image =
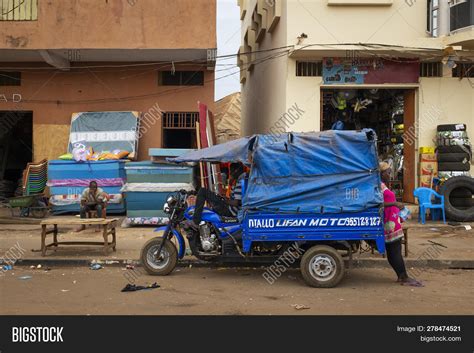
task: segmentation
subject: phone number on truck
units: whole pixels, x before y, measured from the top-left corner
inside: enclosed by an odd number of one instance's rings
[[[381,223],[381,218],[377,216],[378,217],[345,217],[341,218],[333,217],[326,218],[282,219],[274,219],[270,218],[260,219],[249,219],[248,224],[249,228],[264,228],[299,227],[340,227],[347,226],[351,227],[364,226],[379,226]]]

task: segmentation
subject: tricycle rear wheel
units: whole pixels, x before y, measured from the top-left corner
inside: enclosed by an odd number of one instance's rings
[[[342,280],[345,271],[344,262],[338,251],[332,247],[325,245],[318,245],[312,247],[305,252],[300,263],[300,269],[304,280],[309,286],[321,288],[328,288],[335,287]]]

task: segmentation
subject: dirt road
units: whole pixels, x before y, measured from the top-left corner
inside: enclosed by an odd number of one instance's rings
[[[425,271],[421,276],[427,286],[423,288],[404,287],[394,283],[391,270],[375,269],[354,269],[349,272],[339,287],[331,289],[317,289],[306,287],[298,271],[289,270],[271,286],[263,279],[261,269],[227,269],[181,268],[168,277],[153,277],[140,273],[142,269],[125,271],[118,267],[107,267],[97,271],[73,267],[53,268],[49,271],[17,267],[0,278],[0,314],[43,314],[47,315],[76,314],[92,315],[99,314],[226,314],[230,315],[253,314],[273,315],[280,314],[474,314],[474,303],[472,299],[474,292],[473,272],[464,270]],[[157,282],[162,286],[157,289],[126,293],[119,292],[128,283],[126,278],[135,278],[135,283],[143,285]],[[296,310],[294,304],[306,305],[310,309]],[[30,280],[20,280],[19,276],[32,275]]]

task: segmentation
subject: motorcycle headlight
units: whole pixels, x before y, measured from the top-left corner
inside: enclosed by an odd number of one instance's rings
[[[167,203],[169,207],[174,207],[176,204],[178,200],[177,199],[175,196],[172,195],[167,198],[166,203]]]

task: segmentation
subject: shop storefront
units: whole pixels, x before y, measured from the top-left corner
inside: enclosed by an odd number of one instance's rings
[[[396,191],[399,201],[413,202],[413,191],[416,186],[416,147],[417,142],[415,125],[416,97],[416,92],[419,79],[419,64],[418,60],[357,58],[352,60],[345,58],[324,58],[322,71],[323,81],[321,88],[321,120],[320,124],[321,130],[336,129],[352,130],[356,129],[371,128],[377,133],[378,141],[378,151],[381,159],[389,161],[393,167],[393,174],[392,188]]]

